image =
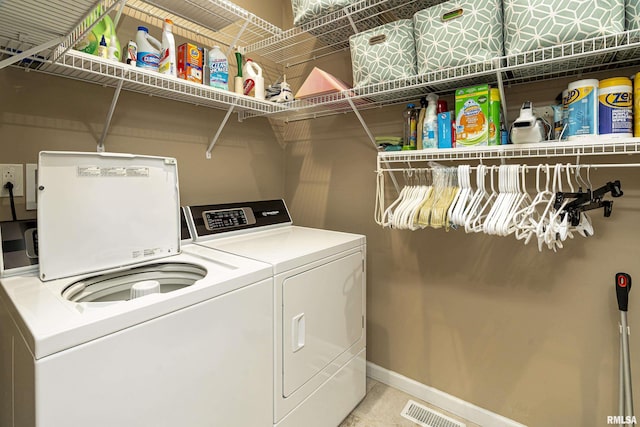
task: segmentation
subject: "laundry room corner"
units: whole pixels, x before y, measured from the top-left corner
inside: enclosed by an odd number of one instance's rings
[[[383,229],[373,221],[376,198],[376,151],[353,113],[322,118],[300,124],[292,123],[300,139],[287,145],[285,197],[297,224],[366,234],[368,252],[367,320],[368,362],[520,423],[532,426],[565,425],[600,426],[617,403],[618,359],[617,309],[614,292],[614,272],[623,268],[638,276],[634,254],[639,230],[636,220],[640,203],[637,171],[624,169],[591,171],[591,179],[602,181],[620,179],[624,184],[624,200],[617,201],[611,218],[592,216],[597,232],[592,238],[575,237],[557,252],[539,252],[534,244],[526,245],[514,239],[468,234],[461,230],[439,230],[407,231]],[[373,135],[400,134],[401,105],[361,112]],[[632,341],[631,354],[640,351],[638,340]],[[547,90],[544,85],[528,86],[528,91]],[[395,176],[403,187],[405,180],[400,172]],[[390,179],[386,191],[395,193]]]

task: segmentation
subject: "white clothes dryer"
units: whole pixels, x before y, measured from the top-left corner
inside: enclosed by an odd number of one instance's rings
[[[274,412],[273,425],[280,427],[336,427],[364,397],[366,385],[366,330],[365,273],[366,247],[365,236],[303,227],[293,225],[284,200],[264,201],[188,207],[185,211],[197,244],[270,264],[273,270],[274,284],[275,339]]]
[[[263,426],[271,426],[273,398],[273,318],[271,265],[191,244],[180,247],[180,213],[175,159],[114,154],[42,152],[39,159],[38,229],[4,222],[1,229],[3,248],[0,282],[0,427],[18,427]],[[39,267],[15,265],[16,258],[32,264],[33,257],[14,256],[24,248],[38,249]]]

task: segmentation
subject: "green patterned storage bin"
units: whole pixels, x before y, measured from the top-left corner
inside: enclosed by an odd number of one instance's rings
[[[486,62],[503,55],[502,4],[502,0],[453,0],[436,5],[416,13],[413,18],[414,22],[418,67],[418,72],[422,74],[432,71],[471,63]]]
[[[624,31],[625,15],[625,0],[504,0],[505,52],[509,55],[568,43],[594,37],[613,34]]]
[[[416,55],[412,19],[399,20],[349,37],[353,72],[353,86],[357,87],[392,80],[410,77],[416,75]]]
[[[640,30],[640,0],[625,0],[625,30]]]
[[[355,2],[354,0],[291,0],[292,6],[294,25],[299,26],[309,22],[315,19],[339,10]]]

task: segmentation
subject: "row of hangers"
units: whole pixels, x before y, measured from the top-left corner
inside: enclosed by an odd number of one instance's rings
[[[403,170],[406,184],[395,201],[384,209],[384,177],[379,171],[375,221],[384,227],[405,230],[415,230],[427,228],[463,229],[467,233],[482,233],[501,236],[513,235],[526,244],[535,240],[540,251],[545,247],[555,251],[563,246],[563,242],[577,234],[587,238],[594,234],[593,225],[587,211],[603,208],[605,217],[611,216],[613,201],[603,199],[609,192],[613,198],[623,196],[620,181],[610,182],[594,190],[590,178],[590,166],[557,163],[553,166],[546,164],[534,166],[522,165],[476,166],[462,165],[455,167],[445,167],[437,165],[427,168],[412,168]],[[526,176],[529,169],[535,169],[536,193],[531,195],[527,189]],[[471,179],[471,173],[475,169],[475,187]],[[585,170],[586,180],[581,174]]]

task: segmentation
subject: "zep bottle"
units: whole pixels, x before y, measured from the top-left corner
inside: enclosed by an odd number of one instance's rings
[[[603,80],[599,82],[599,134],[609,137],[633,137],[633,86],[631,80],[626,77],[617,77]]]
[[[139,26],[136,36],[137,54],[136,67],[158,70],[161,47],[161,43],[156,39],[148,34],[148,29],[143,26]]]
[[[253,88],[256,99],[265,99],[264,79],[262,75],[262,70],[259,65],[250,59],[247,60],[243,69],[243,80],[244,94],[248,96]]]
[[[567,101],[569,114],[568,139],[571,140],[588,137],[592,137],[598,135],[598,93],[599,81],[596,79],[586,79],[570,83],[568,86],[568,99]]]

